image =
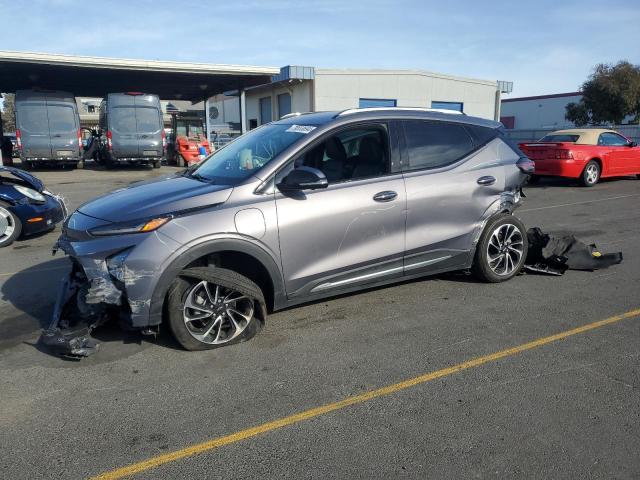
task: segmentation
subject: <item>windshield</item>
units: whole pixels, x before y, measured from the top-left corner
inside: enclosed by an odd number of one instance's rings
[[[177,136],[194,137],[200,136],[204,136],[204,129],[202,123],[198,121],[179,121],[176,128]]]
[[[277,155],[288,147],[301,139],[316,127],[310,126],[283,124],[268,124],[241,136],[210,156],[193,170],[189,175],[222,184],[235,185],[255,174],[258,170],[274,159]]]

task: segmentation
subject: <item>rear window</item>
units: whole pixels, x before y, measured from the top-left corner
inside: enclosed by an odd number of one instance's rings
[[[142,133],[152,133],[158,131],[160,128],[160,116],[158,110],[154,108],[148,107],[137,107],[136,110],[137,128],[137,132]]]
[[[136,131],[136,125],[135,108],[131,107],[114,107],[110,113],[110,128],[115,131],[119,132],[128,133]]]
[[[551,134],[545,136],[538,141],[543,142],[564,142],[573,143],[577,142],[580,136],[579,134]]]
[[[49,105],[48,108],[49,128],[51,133],[64,133],[75,132],[77,127],[73,108],[69,106],[59,105]]]
[[[18,107],[19,128],[33,134],[49,134],[48,122],[45,104],[39,105],[30,104],[32,105],[23,105]]]

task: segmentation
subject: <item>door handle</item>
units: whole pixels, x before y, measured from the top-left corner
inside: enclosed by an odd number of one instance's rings
[[[482,176],[484,177],[480,177],[477,181],[478,184],[484,186],[488,186],[492,185],[496,182],[496,178],[492,176]]]
[[[379,202],[388,202],[393,200],[397,197],[397,193],[393,191],[383,191],[374,195],[373,200]]]

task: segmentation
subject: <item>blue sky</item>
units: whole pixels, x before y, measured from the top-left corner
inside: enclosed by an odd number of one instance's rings
[[[636,42],[640,24],[640,1],[522,1],[483,1],[340,0],[310,1],[277,0],[267,1],[126,1],[94,2],[65,0],[41,1],[0,1],[0,49],[132,58],[276,66],[295,64],[330,67],[419,69],[478,78],[514,81],[514,97],[576,90],[596,63],[626,60],[640,64],[640,49]]]

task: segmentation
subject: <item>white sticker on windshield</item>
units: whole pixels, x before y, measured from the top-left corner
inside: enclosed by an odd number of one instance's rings
[[[315,126],[301,125],[296,125],[294,124],[285,131],[287,132],[291,132],[298,133],[307,134],[314,130],[316,128]]]

